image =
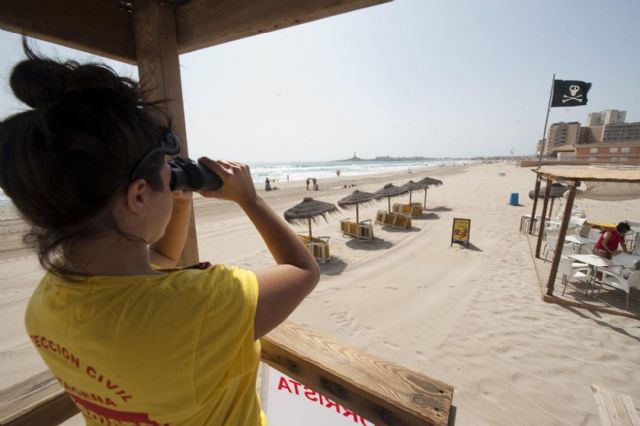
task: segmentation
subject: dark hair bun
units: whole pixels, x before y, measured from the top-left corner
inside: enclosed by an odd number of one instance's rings
[[[36,109],[57,102],[65,94],[67,78],[69,71],[64,65],[45,59],[35,59],[31,58],[17,64],[14,68],[10,80],[10,85],[16,97],[31,107]]]

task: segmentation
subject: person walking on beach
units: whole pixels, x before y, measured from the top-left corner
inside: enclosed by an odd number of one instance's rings
[[[624,252],[628,252],[624,241],[625,235],[631,229],[629,224],[625,222],[619,222],[615,229],[604,231],[596,242],[593,249],[593,253],[601,257],[609,259],[613,256],[620,245]]]
[[[271,187],[270,181],[268,177],[265,180],[265,191],[271,191],[272,188]]]
[[[308,177],[306,180],[306,190],[309,190],[310,180]]]
[[[40,355],[91,426],[136,417],[135,423],[185,425],[266,425],[256,392],[256,378],[260,355],[259,339],[286,319],[319,282],[319,266],[296,234],[256,191],[248,165],[237,162],[200,158],[198,163],[218,174],[223,184],[218,190],[200,190],[202,196],[235,202],[250,219],[278,264],[255,272],[232,266],[200,264],[187,268],[175,268],[186,241],[192,202],[192,192],[171,192],[172,171],[166,160],[166,154],[174,154],[180,146],[169,127],[170,119],[158,102],[143,102],[139,84],[100,64],[62,63],[36,56],[24,42],[27,59],[15,65],[10,77],[12,92],[30,108],[0,121],[0,186],[32,227],[25,240],[34,247],[46,272],[27,305],[25,317],[26,330]]]

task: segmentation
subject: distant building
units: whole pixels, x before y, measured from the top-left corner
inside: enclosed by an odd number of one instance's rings
[[[578,142],[580,131],[580,122],[571,122],[567,123],[563,122],[555,123],[550,126],[545,151],[546,155],[551,156],[557,156],[557,153],[561,151],[573,150],[573,148]]]
[[[613,163],[640,164],[640,142],[636,143],[601,143],[577,146],[575,156],[576,160],[605,163]]]
[[[603,126],[602,142],[605,143],[634,142],[640,143],[640,122],[633,122],[635,123],[613,124]]]
[[[615,124],[593,127],[589,127],[581,129],[580,134],[581,143],[576,146],[576,159],[592,162],[623,163],[632,163],[636,164],[640,163],[640,122]]]
[[[599,112],[589,113],[586,122],[586,126],[591,127],[598,126],[602,126],[610,124],[621,124],[625,122],[626,115],[626,111],[623,111],[610,109]]]

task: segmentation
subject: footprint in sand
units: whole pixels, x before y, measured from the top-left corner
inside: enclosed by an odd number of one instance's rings
[[[348,310],[342,311],[335,311],[330,314],[331,318],[335,321],[337,325],[341,327],[350,328],[353,323],[353,319],[350,314]]]

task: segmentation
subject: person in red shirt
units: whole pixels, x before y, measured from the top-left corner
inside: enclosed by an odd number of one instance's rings
[[[625,222],[621,222],[617,225],[615,230],[608,230],[602,233],[594,246],[593,253],[604,258],[610,259],[617,249],[620,244],[624,252],[627,253],[627,250],[624,239],[626,233],[630,231],[630,225]]]

